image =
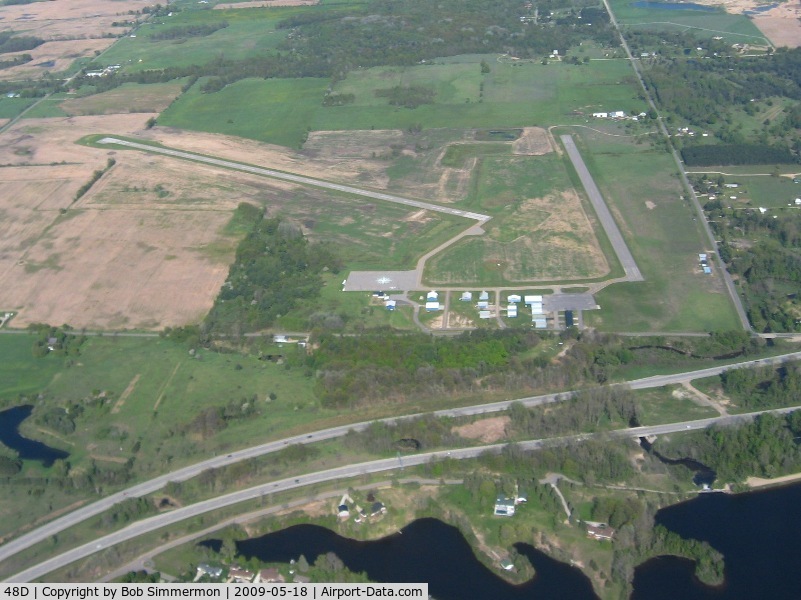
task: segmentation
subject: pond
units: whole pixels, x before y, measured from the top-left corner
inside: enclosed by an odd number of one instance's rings
[[[48,446],[40,442],[26,438],[20,435],[18,429],[20,424],[31,415],[34,406],[28,405],[23,405],[0,411],[0,443],[16,451],[20,459],[40,461],[46,467],[50,467],[55,460],[68,458],[69,453]]]

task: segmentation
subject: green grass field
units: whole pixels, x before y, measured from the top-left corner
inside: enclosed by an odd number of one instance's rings
[[[76,432],[66,435],[39,427],[32,418],[21,424],[22,435],[70,452],[69,462],[76,473],[91,466],[93,461],[103,468],[117,468],[128,459],[134,459],[133,476],[146,477],[238,447],[280,437],[307,422],[331,418],[335,414],[321,408],[312,393],[312,382],[298,370],[286,370],[283,365],[247,355],[216,353],[200,350],[192,357],[186,346],[164,339],[108,336],[87,338],[79,356],[34,358],[31,350],[36,337],[26,334],[0,335],[0,406],[7,407],[26,402],[39,407],[81,405],[84,413],[75,417]],[[59,492],[56,487],[25,501],[21,486],[4,486],[0,493],[0,514],[6,524],[0,532],[6,532],[49,512],[52,508],[70,504],[92,490],[71,489]],[[225,406],[230,401],[256,402],[257,414],[249,418],[235,419],[217,434],[205,440],[191,433],[187,426],[205,408]],[[47,477],[50,472],[35,461],[23,461],[23,476]],[[262,351],[272,354],[296,350],[293,345],[280,349],[266,341]]]
[[[31,350],[34,338],[27,335],[17,335],[10,334],[0,336],[0,399],[7,399],[26,394],[36,393],[46,385],[62,367],[59,361],[45,361],[34,357]]]
[[[0,96],[0,119],[9,119],[14,118],[36,101],[34,98],[9,98],[4,96]]]
[[[432,283],[449,283],[456,282],[486,285],[508,285],[514,282],[592,279],[606,276],[609,270],[602,253],[592,222],[592,211],[587,207],[583,208],[590,218],[577,214],[581,205],[573,192],[574,186],[562,157],[554,153],[541,156],[503,156],[497,149],[502,144],[488,143],[489,155],[481,155],[476,169],[475,182],[467,199],[462,205],[491,214],[494,218],[485,226],[486,236],[465,238],[432,259],[427,266],[426,279]],[[481,150],[483,145],[450,146],[459,150],[458,154],[469,149]]]
[[[285,37],[289,30],[280,30],[275,27],[279,21],[308,10],[303,7],[286,7],[282,8],[249,8],[225,10],[184,10],[169,17],[164,16],[144,24],[134,32],[135,37],[124,37],[102,54],[101,65],[121,64],[127,72],[207,63],[221,56],[231,60],[242,60],[261,55],[274,50]],[[174,27],[216,24],[224,21],[228,23],[228,27],[219,29],[210,35],[172,40],[151,40],[153,35]]]
[[[62,117],[68,116],[67,113],[62,110],[59,105],[65,98],[64,94],[57,94],[41,101],[24,115],[23,118],[39,118]]]
[[[706,331],[737,328],[739,323],[718,276],[709,277],[700,273],[697,267],[697,252],[710,251],[703,243],[702,233],[689,202],[681,197],[683,193],[670,155],[623,139],[589,133],[580,133],[574,137],[581,144],[582,154],[610,208],[646,280],[641,283],[623,283],[610,286],[596,295],[601,311],[591,311],[585,315],[590,324],[609,330],[626,331]]]
[[[38,359],[32,357],[31,350],[34,338],[26,335],[7,335],[0,338],[0,355],[9,358],[0,365],[0,398],[13,403],[18,394],[44,393],[55,406],[68,401],[85,403],[86,412],[77,420],[70,460],[77,465],[91,453],[126,459],[131,456],[131,447],[138,436],[142,439],[142,449],[137,456],[136,471],[149,472],[168,456],[177,461],[197,456],[197,442],[178,432],[205,407],[225,404],[230,400],[255,397],[262,416],[252,419],[235,421],[206,444],[209,451],[240,444],[243,439],[258,439],[291,429],[318,412],[319,408],[311,392],[311,384],[300,372],[287,371],[279,365],[250,356],[220,354],[199,350],[194,359],[184,346],[159,338],[90,337],[83,346],[80,357],[70,359],[51,355]],[[129,434],[124,443],[109,433],[113,428]],[[279,397],[273,402],[265,402],[270,391]],[[127,396],[118,406],[121,395],[135,381]],[[104,392],[108,401],[96,401]]]
[[[703,406],[692,400],[686,392],[682,390],[681,386],[667,386],[663,388],[648,390],[640,390],[634,392],[641,425],[651,425],[681,421],[706,418],[718,416],[718,412],[707,406]]]
[[[556,63],[545,65],[533,62],[510,64],[499,63],[493,55],[483,57],[490,65],[491,73],[480,75],[480,57],[468,57],[474,64],[438,60],[434,65],[423,65],[398,69],[403,75],[396,75],[395,83],[408,80],[446,92],[436,97],[434,104],[408,109],[377,105],[373,90],[390,87],[385,81],[386,69],[377,68],[350,74],[344,81],[337,84],[335,91],[355,93],[355,104],[327,108],[319,112],[315,124],[315,129],[405,128],[418,122],[424,127],[452,127],[456,128],[509,127],[574,121],[573,110],[591,111],[600,106],[621,106],[620,110],[639,110],[642,105],[631,82],[632,73],[626,63],[613,61],[601,61],[579,66]],[[476,89],[483,82],[483,93],[478,89],[479,101],[475,101]],[[454,74],[461,74],[464,82],[454,81]]]
[[[794,211],[801,210],[801,205],[795,205],[795,199],[801,198],[801,184],[793,183],[792,178],[768,176],[738,176],[725,176],[726,183],[738,183],[740,187],[733,189],[722,189],[719,195],[723,203],[727,206],[746,208],[755,208],[760,207],[790,210]],[[730,196],[737,196],[734,201]]]
[[[610,0],[611,7],[620,24],[638,29],[645,28],[658,31],[689,31],[699,38],[710,38],[718,35],[733,43],[747,43],[766,44],[767,40],[754,24],[745,15],[728,14],[721,10],[713,11],[665,9],[656,7],[637,7],[629,0]]]
[[[203,94],[199,91],[200,83],[184,94],[159,116],[159,125],[231,135],[264,141],[284,146],[297,147],[301,144],[307,131],[312,129],[316,113],[321,109],[321,101],[329,82],[325,79],[304,78],[300,79],[251,79],[239,81],[214,94]]]
[[[500,64],[493,55],[463,57],[465,62],[438,60],[436,64],[389,68],[383,67],[353,71],[335,86],[335,93],[354,93],[355,103],[342,106],[322,107],[322,101],[329,84],[328,79],[296,79],[242,80],[214,94],[201,94],[197,85],[161,115],[160,124],[188,129],[235,135],[297,148],[308,130],[405,129],[417,125],[427,128],[476,128],[515,127],[581,121],[572,111],[616,110],[643,111],[646,105],[638,98],[629,66],[623,61],[598,61],[579,66],[556,63],[544,65],[538,63]],[[390,106],[385,98],[377,98],[374,91],[411,83],[427,86],[437,91],[435,102],[412,109]],[[491,73],[481,75],[479,66],[482,58],[490,63]]]

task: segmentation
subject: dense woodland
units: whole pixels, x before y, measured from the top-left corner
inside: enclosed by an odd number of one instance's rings
[[[713,426],[702,432],[672,437],[668,443],[661,437],[658,443],[660,452],[673,456],[689,456],[713,468],[721,481],[742,482],[747,476],[775,477],[801,470],[801,445],[797,442],[801,437],[801,411],[786,415],[763,414],[751,423],[735,426]]]
[[[711,56],[709,47],[706,58],[669,57],[656,59],[644,69],[645,82],[661,106],[672,116],[679,117],[695,127],[714,130],[715,134],[726,146],[713,150],[697,141],[685,148],[683,153],[687,164],[698,165],[721,164],[757,164],[797,162],[801,146],[801,133],[798,129],[801,111],[801,49],[779,49],[770,55],[753,57]],[[785,115],[763,124],[763,129],[755,134],[745,134],[740,117],[755,115],[761,103],[770,106],[781,100],[790,101]],[[779,151],[790,149],[794,155]]]
[[[250,226],[250,231],[240,243],[228,276],[205,322],[205,329],[211,333],[239,334],[268,327],[277,318],[290,312],[299,301],[311,299],[318,296],[323,284],[320,274],[323,270],[338,271],[341,265],[326,245],[309,243],[295,224],[277,219],[265,219],[262,209],[243,203],[238,207],[235,219]]]
[[[730,272],[735,276],[746,291],[746,308],[750,320],[755,330],[766,332],[801,331],[801,299],[798,294],[801,289],[801,214],[795,210],[773,210],[763,214],[756,210],[734,210],[725,208],[718,199],[705,205],[713,231],[720,241],[719,248],[720,254]]]
[[[9,68],[30,62],[32,60],[32,56],[26,53],[24,54],[18,55],[5,60],[0,60],[0,69],[4,69]]]
[[[750,411],[760,410],[775,407],[785,406],[790,402],[794,404],[797,400],[801,401],[801,365],[797,363],[787,363],[778,368],[770,367],[747,369],[737,369],[724,372],[720,375],[723,391],[739,405]]]
[[[745,165],[758,165],[783,164],[799,162],[799,157],[791,152],[789,148],[755,144],[717,144],[713,145],[696,145],[683,147],[681,151],[682,158],[687,166]]]
[[[542,339],[550,339],[550,334],[508,329],[496,331],[482,330],[468,332],[456,337],[436,337],[419,333],[398,334],[380,330],[366,332],[357,337],[343,336],[333,333],[322,333],[315,337],[313,353],[291,354],[287,357],[290,365],[304,368],[308,376],[316,379],[315,392],[324,405],[334,407],[359,406],[363,404],[491,394],[539,392],[613,382],[624,367],[659,364],[698,365],[698,360],[745,356],[761,347],[763,341],[749,338],[745,332],[716,333],[707,337],[668,341],[662,338],[640,338],[635,345],[628,339],[588,332],[563,332],[562,339],[571,340],[564,356],[555,362],[536,350]],[[601,408],[605,412],[615,411],[624,422],[635,416],[625,411],[623,402],[620,408]]]
[[[191,37],[205,37],[221,29],[228,27],[228,22],[221,21],[216,23],[193,25],[179,26],[173,27],[163,30],[159,30],[151,35],[149,39],[152,41],[177,40],[184,39]]]

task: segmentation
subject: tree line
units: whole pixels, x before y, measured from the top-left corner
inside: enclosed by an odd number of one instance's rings
[[[563,332],[561,339],[572,340],[569,348],[557,362],[533,351],[543,339],[553,339],[553,334],[508,329],[495,331],[479,330],[448,338],[431,336],[420,333],[399,333],[386,330],[365,331],[358,338],[323,332],[314,335],[314,353],[287,354],[288,366],[303,368],[307,376],[315,379],[315,393],[326,407],[356,407],[366,403],[394,403],[438,397],[462,397],[474,394],[532,393],[614,382],[621,370],[636,365],[696,366],[699,361],[745,356],[759,349],[765,342],[750,339],[741,332],[716,333],[704,338],[673,340],[662,337],[639,339],[636,347],[629,339],[593,332]]]
[[[227,28],[229,24],[226,20],[214,23],[189,25],[171,27],[167,29],[158,31],[150,35],[150,41],[159,41],[185,39],[191,37],[203,37],[208,36],[221,29]]]
[[[712,145],[703,145],[685,146],[681,151],[682,158],[687,166],[745,165],[786,164],[799,162],[799,157],[791,152],[789,148],[758,144],[714,144]]]
[[[32,36],[15,36],[15,31],[4,31],[0,33],[0,54],[15,52],[21,52],[33,49],[46,42],[45,40]]]

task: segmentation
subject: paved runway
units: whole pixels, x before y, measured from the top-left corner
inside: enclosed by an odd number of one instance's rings
[[[440,213],[463,217],[482,222],[489,220],[490,216],[405,198],[398,196],[325,181],[312,178],[221,159],[205,156],[200,154],[133,142],[111,137],[104,137],[97,142],[101,144],[114,144],[154,153],[190,160],[283,180],[318,187],[395,203]]]
[[[561,135],[560,137],[571,160],[578,174],[599,219],[612,245],[629,281],[645,281],[637,266],[635,261],[623,238],[621,233],[582,158],[571,135]]]

